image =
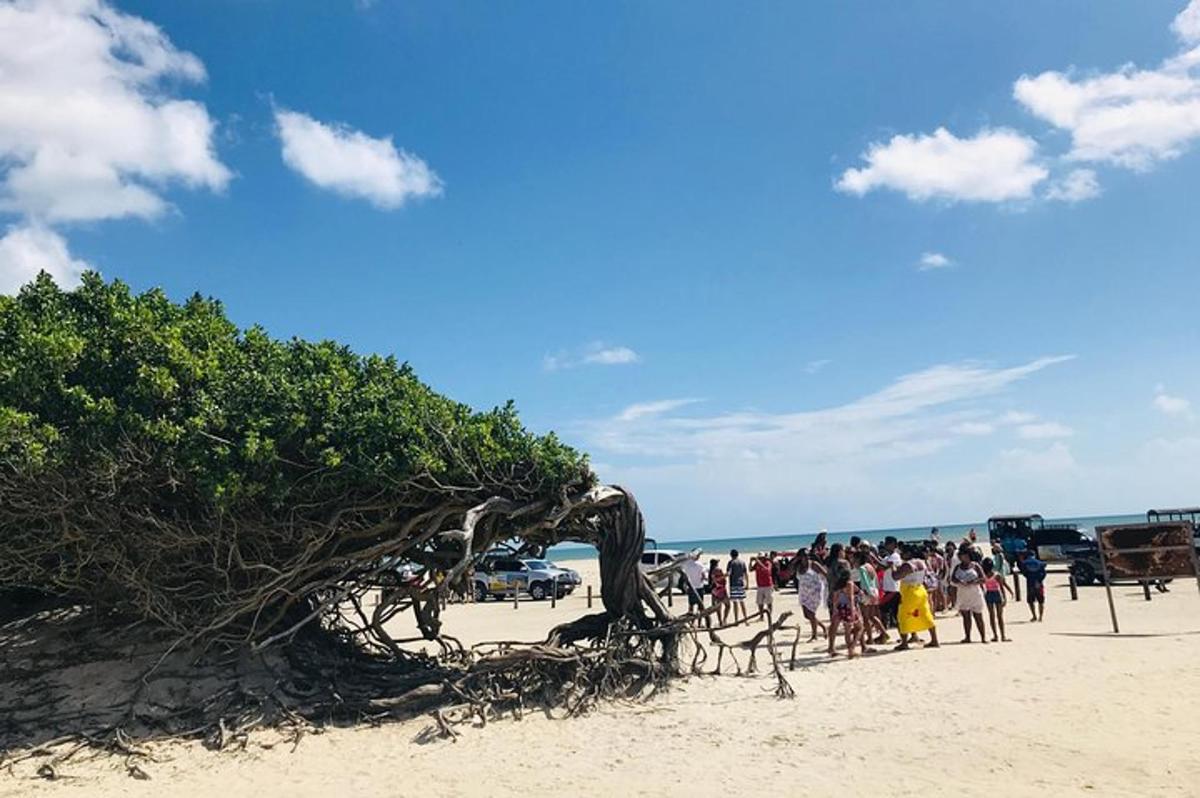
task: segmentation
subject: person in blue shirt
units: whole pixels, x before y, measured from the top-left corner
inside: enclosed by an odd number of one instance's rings
[[[1018,553],[1018,570],[1025,577],[1027,584],[1027,600],[1031,614],[1031,622],[1041,622],[1044,618],[1045,595],[1044,584],[1046,573],[1046,564],[1038,559],[1034,551],[1028,549]]]

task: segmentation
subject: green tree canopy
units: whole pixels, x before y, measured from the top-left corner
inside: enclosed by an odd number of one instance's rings
[[[569,492],[587,489],[595,482],[585,457],[551,435],[537,436],[522,428],[512,403],[481,413],[436,393],[393,357],[359,355],[334,342],[276,341],[259,327],[239,331],[218,301],[197,295],[178,304],[157,289],[140,294],[92,273],[75,290],[63,291],[45,274],[12,297],[0,297],[0,585],[29,588],[159,621],[177,630],[258,636],[356,567],[365,569],[382,553],[427,561],[438,551],[438,532],[461,523],[463,512],[491,496],[546,510]],[[520,519],[491,518],[487,538],[499,539],[520,529]]]

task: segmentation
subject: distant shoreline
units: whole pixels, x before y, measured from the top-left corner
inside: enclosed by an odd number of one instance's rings
[[[725,552],[734,549],[747,552],[786,551],[811,545],[819,532],[807,533],[676,540],[655,540],[658,548],[688,551],[698,548],[708,553]],[[936,526],[943,541],[956,540],[964,536],[972,528],[986,539],[987,524],[986,520],[975,523],[935,524],[927,526],[855,530],[827,531],[826,536],[830,542],[847,542],[854,536],[876,543],[889,535],[901,539],[926,539],[931,531]],[[1143,522],[1145,518],[1144,512],[1136,514],[1046,518],[1046,523],[1074,523],[1089,531],[1099,525]],[[567,542],[551,548],[547,556],[564,561],[595,559],[598,555],[595,547]]]

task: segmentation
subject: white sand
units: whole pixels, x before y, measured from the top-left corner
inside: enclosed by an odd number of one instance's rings
[[[791,702],[774,698],[771,676],[690,678],[648,703],[608,705],[586,717],[564,720],[535,716],[464,729],[458,742],[414,743],[427,721],[421,718],[377,728],[336,729],[304,738],[294,753],[290,745],[264,748],[268,736],[254,737],[245,752],[214,754],[193,743],[155,746],[156,761],[140,763],[151,780],[131,780],[119,758],[67,763],[61,771],[70,778],[51,783],[33,777],[34,764],[21,764],[0,777],[0,796],[254,796],[262,798],[317,796],[514,796],[553,791],[558,795],[831,795],[859,796],[1034,795],[1200,796],[1200,597],[1193,582],[1178,580],[1170,593],[1147,604],[1136,586],[1115,589],[1123,635],[1111,635],[1103,588],[1082,588],[1079,602],[1069,602],[1065,581],[1051,577],[1046,623],[1030,625],[1023,604],[1009,606],[1011,644],[961,646],[958,618],[941,618],[944,648],[828,661],[817,644],[807,644],[790,680],[799,695]],[[488,639],[539,639],[550,626],[585,613],[583,590],[551,609],[549,601],[452,606],[445,616],[446,630],[467,642]],[[595,563],[574,563],[587,579],[595,579]],[[778,608],[795,608],[794,593],[777,596]]]

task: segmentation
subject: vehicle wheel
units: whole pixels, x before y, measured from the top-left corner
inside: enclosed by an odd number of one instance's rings
[[[539,582],[531,585],[529,589],[530,596],[536,601],[544,600],[547,596],[547,592],[544,584]]]
[[[1085,562],[1077,562],[1072,565],[1072,570],[1075,580],[1078,585],[1090,585],[1096,581],[1096,576],[1095,569],[1089,564]]]
[[[484,585],[480,583],[476,583],[474,587],[474,595],[476,603],[481,603],[485,602],[489,594]]]

